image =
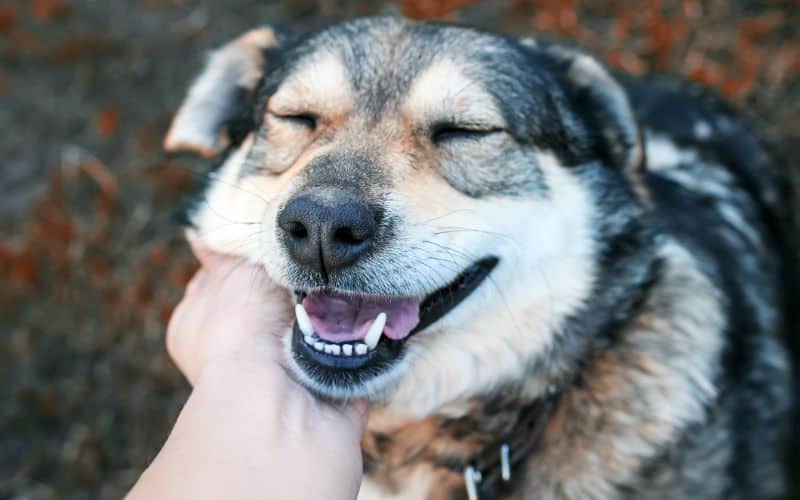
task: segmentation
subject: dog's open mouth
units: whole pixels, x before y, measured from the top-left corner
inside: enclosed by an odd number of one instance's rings
[[[292,347],[294,358],[306,373],[329,384],[355,382],[365,376],[376,375],[401,356],[403,345],[408,338],[437,321],[470,295],[489,275],[499,261],[493,256],[478,261],[467,268],[452,282],[421,299],[410,297],[388,297],[352,294],[330,289],[316,290],[310,293],[296,292],[297,303],[296,308],[297,317],[293,328]]]

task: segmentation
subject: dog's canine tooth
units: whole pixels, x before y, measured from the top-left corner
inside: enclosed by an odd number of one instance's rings
[[[314,332],[310,319],[304,308],[302,304],[296,304],[295,309],[297,322],[298,326],[302,333],[306,336],[312,336]]]
[[[304,335],[304,340],[307,344],[312,345],[314,345],[315,341],[312,335]]]
[[[314,343],[314,349],[318,351],[323,351],[324,347],[324,345],[323,343],[319,341]]]
[[[367,345],[362,343],[359,343],[355,345],[355,354],[358,355],[362,355],[366,354],[368,350],[368,346]]]
[[[346,344],[342,345],[342,351],[345,356],[351,356],[353,353],[353,346],[349,344]]]
[[[374,349],[377,345],[383,332],[387,317],[385,313],[381,312],[377,316],[364,339],[364,343],[371,349]]]

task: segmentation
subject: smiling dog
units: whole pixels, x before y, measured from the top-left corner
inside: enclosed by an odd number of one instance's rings
[[[680,82],[655,78],[617,80],[593,58],[565,45],[502,36],[455,26],[374,17],[346,22],[303,37],[293,37],[268,27],[253,30],[214,52],[180,108],[164,144],[171,151],[190,150],[222,159],[188,216],[208,246],[261,263],[273,280],[294,294],[298,319],[285,337],[286,363],[303,384],[327,398],[369,397],[375,404],[363,444],[366,473],[359,498],[742,498],[769,498],[785,491],[779,444],[787,438],[791,393],[790,361],[780,339],[784,321],[780,221],[783,201],[770,175],[775,163],[763,145],[725,104],[702,90]]]

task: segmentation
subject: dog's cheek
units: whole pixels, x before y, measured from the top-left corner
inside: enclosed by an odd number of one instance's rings
[[[453,231],[446,240],[433,240],[449,247],[453,255],[470,255],[476,258],[490,253],[500,257],[500,263],[488,280],[462,304],[448,314],[429,330],[421,333],[409,343],[409,357],[414,360],[407,376],[403,377],[391,401],[392,407],[425,415],[450,401],[480,393],[506,380],[518,380],[539,355],[551,346],[564,320],[578,309],[591,292],[595,270],[593,229],[592,224],[594,209],[592,198],[578,178],[558,164],[552,156],[542,155],[540,159],[547,182],[548,197],[535,199],[501,197],[490,200],[471,200],[467,203],[451,204],[437,223],[443,228],[473,228],[469,231]],[[534,380],[531,391],[539,390]]]
[[[253,247],[245,244],[252,220],[253,200],[243,198],[240,194],[238,177],[254,139],[250,135],[237,150],[230,154],[222,165],[208,174],[208,187],[195,201],[194,208],[189,217],[202,241],[213,250],[222,253],[244,256],[249,256]]]
[[[262,261],[269,243],[269,225],[274,213],[273,201],[277,187],[276,180],[270,176],[260,175],[242,175],[252,150],[254,138],[251,134],[246,138],[241,147],[231,154],[219,168],[209,174],[208,188],[196,201],[190,219],[196,228],[202,241],[212,249],[221,253],[240,256],[253,261]]]

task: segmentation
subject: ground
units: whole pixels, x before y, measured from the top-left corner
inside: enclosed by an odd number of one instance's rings
[[[201,161],[167,159],[159,147],[170,117],[207,50],[259,23],[279,22],[300,31],[353,16],[378,13],[441,18],[508,32],[577,40],[623,72],[676,72],[711,86],[751,112],[772,139],[792,157],[800,152],[800,81],[800,5],[795,1],[650,0],[608,1],[527,0],[479,2],[464,0],[406,0],[395,3],[343,0],[277,2],[160,0],[8,0],[0,3],[0,303],[0,498],[120,498],[158,450],[188,393],[188,386],[165,355],[163,333],[170,313],[195,267],[171,215],[207,166]]]

